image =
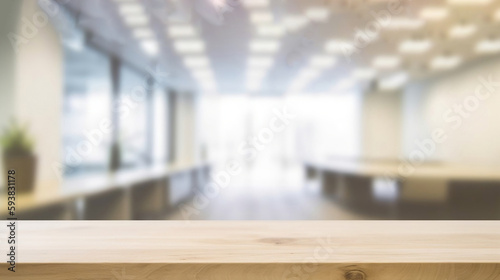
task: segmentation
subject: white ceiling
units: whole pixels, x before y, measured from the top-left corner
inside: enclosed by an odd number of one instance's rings
[[[79,14],[79,24],[111,42],[113,51],[133,61],[146,61],[153,70],[167,72],[169,84],[185,89],[224,93],[281,94],[288,92],[325,92],[348,91],[365,86],[373,80],[369,76],[373,74],[380,85],[395,89],[409,80],[430,76],[465,66],[469,63],[500,52],[500,18],[495,18],[500,6],[500,1],[472,0],[399,1],[395,0],[323,0],[309,1],[287,0],[246,0],[106,0],[60,1]],[[409,41],[405,47],[416,50],[421,49],[421,53],[407,53],[400,49],[403,41]],[[363,45],[357,40],[360,30],[369,36],[368,42]],[[478,53],[476,47],[483,40],[483,47],[492,49],[489,53]],[[344,55],[348,46],[354,46],[358,50],[349,56]],[[441,69],[432,68],[433,61],[440,65]],[[340,42],[340,50],[335,51],[335,42]],[[376,67],[374,60],[382,64]],[[462,36],[454,37],[453,32]],[[450,31],[457,26],[458,30]]]

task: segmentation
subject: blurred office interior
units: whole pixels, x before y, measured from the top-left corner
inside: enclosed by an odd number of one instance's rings
[[[500,0],[441,0],[433,1],[383,0],[39,0],[0,1],[0,126],[2,130],[1,217],[7,217],[7,170],[16,169],[16,214],[21,219],[181,219],[234,220],[291,219],[499,219],[500,211]]]

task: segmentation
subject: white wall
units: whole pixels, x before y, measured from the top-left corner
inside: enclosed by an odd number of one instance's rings
[[[369,159],[392,160],[398,159],[401,154],[401,123],[402,114],[401,110],[402,98],[401,92],[397,91],[384,92],[368,91],[363,95],[362,124],[362,158]]]
[[[22,2],[20,17],[17,18],[17,28],[11,31],[23,36],[28,40],[22,45],[15,57],[15,66],[9,68],[14,74],[14,98],[5,105],[13,109],[12,115],[21,122],[29,125],[30,131],[35,139],[36,151],[38,158],[38,183],[55,182],[58,178],[52,167],[53,163],[61,160],[60,148],[61,144],[61,113],[63,77],[63,53],[62,46],[57,33],[50,23],[43,25],[38,25],[35,32],[28,37],[21,19],[33,22],[33,17],[42,13],[35,0],[26,0]]]
[[[479,79],[482,75],[486,80],[489,75],[495,81],[500,82],[500,59],[489,60],[466,66],[461,70],[432,79],[415,83],[408,87],[404,95],[404,142],[403,149],[406,156],[416,149],[419,149],[415,142],[430,137],[435,129],[443,129],[446,139],[442,144],[437,143],[435,152],[430,154],[428,159],[463,164],[500,165],[500,90],[496,86],[490,93]],[[463,116],[456,110],[455,105],[465,106]],[[475,96],[478,89],[483,100]],[[491,93],[487,98],[482,96]]]

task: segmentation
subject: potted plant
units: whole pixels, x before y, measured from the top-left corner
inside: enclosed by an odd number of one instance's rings
[[[34,190],[36,167],[37,159],[33,152],[34,146],[33,140],[28,134],[26,126],[20,126],[17,122],[13,121],[3,132],[0,136],[0,143],[3,153],[3,158],[4,174],[7,174],[7,170],[15,170],[16,172],[15,179],[16,177],[16,193],[24,193],[31,192]]]

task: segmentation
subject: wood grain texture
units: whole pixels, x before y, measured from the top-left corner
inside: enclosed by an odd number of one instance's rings
[[[150,279],[295,279],[349,279],[353,280],[372,279],[500,279],[500,222],[358,221],[304,221],[282,222],[274,221],[224,222],[220,221],[200,222],[165,221],[161,222],[118,221],[104,222],[63,222],[49,221],[39,222],[21,221],[18,225],[18,261],[16,273],[8,272],[6,264],[0,265],[0,279],[48,280],[69,279],[115,279],[119,280]],[[1,227],[0,234],[6,236],[5,227]]]
[[[19,260],[23,263],[297,263],[309,258],[316,258],[319,263],[494,263],[500,262],[500,222],[404,221],[222,221],[87,221],[62,222],[58,221],[19,221],[18,226]],[[6,229],[4,225],[0,231],[1,236],[6,236]]]
[[[325,264],[295,263],[293,264],[33,264],[21,265],[16,273],[7,272],[6,266],[0,264],[0,279],[45,280],[65,280],[69,279],[80,280],[144,280],[201,280],[305,280],[309,279],[322,280],[361,280],[363,279],[348,276],[350,272],[362,272],[367,280],[470,280],[474,279],[489,280],[500,280],[500,264]]]

